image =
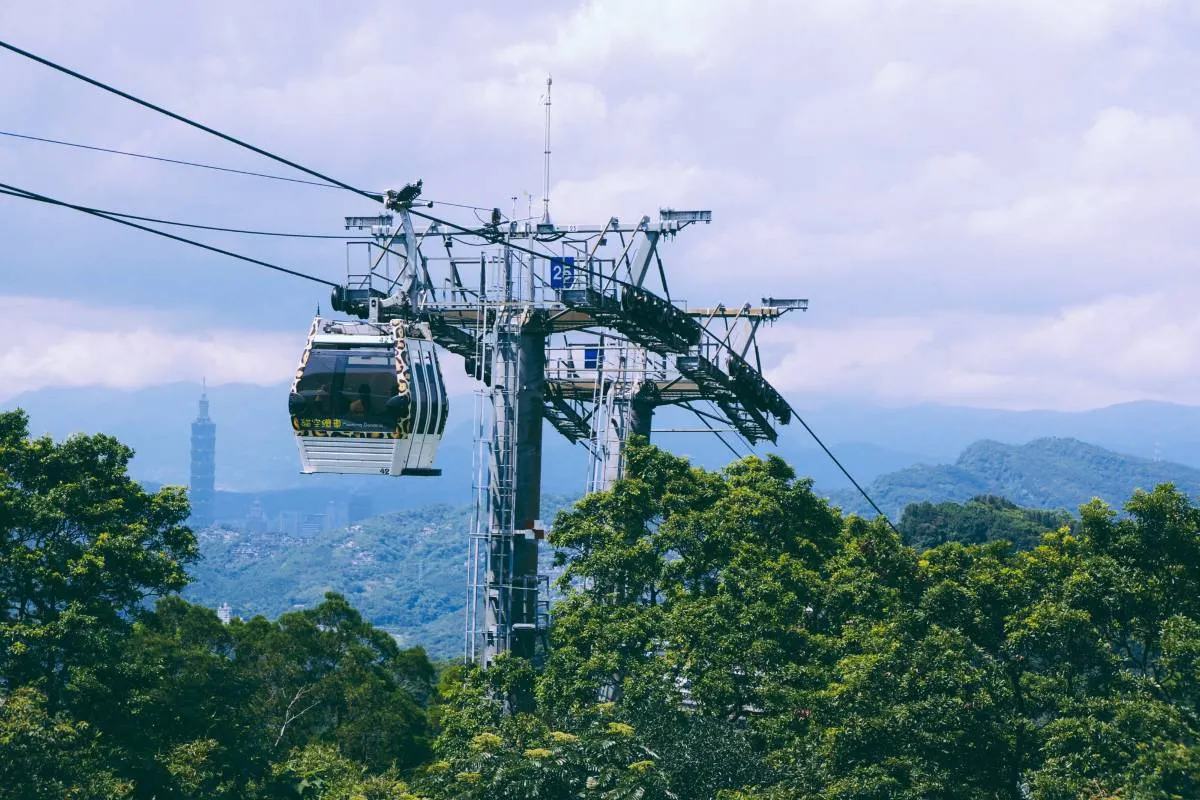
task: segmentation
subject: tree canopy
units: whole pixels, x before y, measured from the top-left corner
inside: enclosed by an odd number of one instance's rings
[[[948,542],[959,542],[963,544],[982,544],[1002,540],[1010,542],[1018,549],[1027,550],[1037,546],[1046,532],[1075,526],[1075,518],[1065,510],[1023,508],[999,495],[979,495],[962,504],[951,502],[934,503],[924,502],[910,504],[905,509],[897,526],[907,544],[921,550]]]
[[[502,658],[485,673],[462,663],[435,669],[421,649],[402,649],[335,592],[304,610],[222,624],[213,612],[177,596],[196,553],[181,490],[144,491],[126,475],[130,451],[108,437],[32,438],[22,413],[7,413],[0,423],[0,798],[391,798],[718,798],[722,800],[1174,798],[1200,797],[1200,508],[1169,484],[1134,495],[1119,512],[1098,501],[1082,507],[1077,522],[983,497],[973,507],[916,509],[905,541],[884,521],[842,515],[778,458],[746,458],[713,473],[642,443],[630,447],[625,479],[559,513],[550,538],[563,569],[545,663]],[[1022,542],[994,541],[998,524],[1021,532]],[[931,536],[914,548],[912,530]]]
[[[914,550],[883,521],[841,516],[778,459],[744,459],[714,474],[650,447],[630,450],[628,478],[558,516],[551,538],[565,567],[560,586],[567,597],[555,607],[550,657],[542,670],[524,675],[539,700],[534,714],[504,717],[494,698],[504,695],[492,672],[447,695],[454,706],[436,746],[442,788],[452,775],[503,796],[589,796],[586,779],[569,777],[578,756],[561,738],[595,736],[601,721],[643,750],[636,780],[647,796],[750,798],[1071,798],[1200,796],[1196,703],[1200,679],[1200,511],[1170,485],[1135,494],[1120,515],[1098,501],[1082,508],[1078,524],[1055,512],[1024,512],[994,497],[975,504],[1026,536],[1024,551],[969,524],[938,546]],[[550,772],[570,785],[530,795],[529,772],[551,757],[564,766]],[[947,529],[970,519],[948,515]],[[605,769],[593,755],[593,775]]]

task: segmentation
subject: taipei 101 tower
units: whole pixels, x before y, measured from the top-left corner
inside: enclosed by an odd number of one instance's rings
[[[191,460],[189,494],[192,512],[189,522],[193,528],[200,529],[211,526],[214,521],[215,475],[215,448],[216,426],[209,416],[209,405],[205,385],[199,401],[199,415],[191,426]]]

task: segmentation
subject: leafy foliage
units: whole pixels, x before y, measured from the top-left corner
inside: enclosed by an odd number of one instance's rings
[[[948,502],[935,504],[927,502],[912,504],[905,508],[898,527],[906,543],[921,550],[952,541],[967,544],[980,544],[1001,540],[1010,542],[1019,549],[1027,550],[1038,545],[1045,533],[1074,525],[1074,518],[1067,511],[1022,508],[1002,497],[994,495],[979,495],[962,504]]]
[[[628,480],[560,515],[552,537],[565,562],[550,659],[534,680],[539,709],[519,726],[540,744],[546,728],[579,736],[599,713],[629,724],[666,778],[665,790],[680,797],[927,798],[1189,797],[1198,792],[1196,700],[1200,585],[1200,512],[1170,486],[1135,495],[1120,518],[1098,501],[1085,507],[1074,532],[1065,514],[1024,511],[991,497],[937,521],[953,540],[918,553],[880,521],[841,518],[780,462],[748,459],[714,475],[653,449],[631,451]],[[516,758],[518,737],[497,707],[484,714],[460,704],[481,727],[456,722],[456,748],[439,739],[439,753],[461,753],[471,731],[493,730],[496,765]],[[445,763],[502,794],[514,769],[463,768],[452,758]],[[1026,553],[998,539],[1005,524],[1023,534]],[[697,742],[663,757],[663,743]],[[973,514],[986,525],[954,528]]]
[[[23,687],[0,697],[0,791],[0,797],[29,800],[70,797],[82,800],[112,800],[128,797],[132,788],[129,783],[116,780],[106,765],[97,738],[87,724],[71,720],[62,715],[53,717],[47,713],[45,697],[34,689]]]
[[[183,566],[196,557],[193,534],[181,524],[188,514],[187,500],[178,488],[147,494],[125,472],[133,452],[109,436],[75,436],[58,445],[47,437],[29,439],[27,417],[20,411],[0,414],[0,605],[0,672],[5,684],[30,686],[45,694],[48,714],[62,710],[68,686],[102,681],[106,665],[113,661],[116,642],[146,598],[180,589],[187,582]]]
[[[368,800],[417,800],[416,796],[409,793],[407,784],[399,778],[394,769],[390,769],[381,774],[370,774],[364,766],[346,757],[336,747],[329,745],[311,744],[303,748],[295,750],[287,760],[276,767],[276,775],[294,783],[297,796],[303,800],[343,800],[347,798]]]
[[[395,797],[396,772],[424,761],[428,751],[424,705],[433,691],[434,670],[421,649],[401,650],[392,637],[365,622],[343,597],[331,593],[317,606],[269,621],[261,617],[225,627],[211,610],[193,605],[172,594],[186,583],[185,565],[196,557],[195,539],[182,522],[189,514],[185,496],[175,488],[147,494],[125,473],[131,452],[109,437],[73,437],[61,443],[29,437],[23,413],[0,414],[0,748],[0,796],[28,797],[241,798],[293,796],[315,758],[333,751],[352,766],[337,772],[336,780],[382,797]]]
[[[0,682],[0,797],[438,800],[445,798],[720,798],[724,800],[1187,798],[1200,796],[1200,509],[1170,484],[1134,494],[1120,514],[1097,499],[1081,508],[1077,521],[1055,512],[1025,510],[995,498],[915,509],[902,522],[909,544],[883,521],[842,516],[780,460],[747,458],[711,473],[641,443],[629,449],[627,478],[560,513],[552,535],[561,571],[550,654],[543,665],[502,657],[485,672],[455,664],[437,675],[422,649],[405,649],[332,591],[307,608],[222,625],[212,611],[172,595],[195,551],[178,491],[145,494],[123,472],[129,452],[111,439],[81,437],[58,444],[28,438],[22,415],[0,415],[0,587],[4,602]]]

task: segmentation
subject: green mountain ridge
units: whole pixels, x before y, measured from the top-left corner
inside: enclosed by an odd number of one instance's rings
[[[373,624],[390,632],[403,647],[422,645],[433,658],[450,658],[461,654],[464,640],[467,565],[472,508],[438,504],[390,513],[308,537],[293,537],[278,533],[252,533],[214,528],[198,532],[201,561],[190,569],[192,581],[182,594],[188,601],[214,608],[228,602],[233,614],[246,619],[260,614],[273,619],[281,613],[317,605],[327,591],[341,593]],[[549,520],[575,498],[554,496],[543,499],[544,516]],[[550,571],[551,548],[542,547],[543,572]]]
[[[187,599],[213,608],[227,602],[235,615],[277,617],[280,613],[317,604],[328,590],[344,594],[372,623],[389,631],[402,645],[423,644],[433,657],[456,657],[462,649],[471,509],[465,505],[431,504],[370,518],[350,527],[326,531],[307,538],[216,529],[199,533],[202,561],[191,569],[194,581],[183,593]],[[944,540],[947,528],[959,531],[953,538],[968,542],[984,541],[1003,529],[1018,546],[1029,546],[1045,531],[1062,524],[1054,510],[1071,511],[1097,496],[1118,507],[1138,488],[1148,489],[1169,481],[1188,495],[1200,495],[1200,470],[1179,464],[1129,456],[1070,438],[1041,438],[1019,446],[984,440],[970,444],[953,464],[913,466],[886,475],[872,483],[867,491],[901,527],[910,543],[922,548]],[[859,495],[840,490],[829,497],[846,511],[874,515]],[[986,508],[967,502],[982,496],[995,496],[1021,507],[1020,511]],[[572,498],[555,496],[544,501],[543,517],[549,522]],[[945,503],[967,503],[964,509],[943,509]],[[550,548],[544,547],[545,571],[549,571]],[[1029,518],[1024,509],[1044,509]]]
[[[1152,401],[1137,401],[1084,411],[1004,410],[943,405],[879,406],[846,399],[810,405],[806,397],[793,397],[791,402],[860,481],[869,481],[911,464],[952,462],[969,444],[985,438],[1015,444],[1046,436],[1068,436],[1116,451],[1150,457],[1157,451],[1166,459],[1200,468],[1200,407]],[[179,382],[134,389],[116,389],[99,386],[43,388],[0,400],[0,409],[23,408],[31,414],[32,431],[62,437],[74,432],[102,432],[114,435],[137,452],[130,468],[134,478],[151,483],[183,484],[187,482],[189,432],[202,388],[199,383]],[[210,414],[217,424],[217,488],[251,494],[288,489],[377,492],[378,480],[367,476],[300,475],[292,432],[286,414],[286,385],[209,384]],[[401,491],[391,502],[376,501],[377,510],[442,502],[457,504],[469,497],[473,422],[470,394],[452,397],[450,424],[438,458],[444,477],[422,479],[422,492],[437,493],[413,502]],[[778,445],[759,447],[759,452],[776,452],[814,480],[819,491],[837,491],[848,483],[798,425],[781,428]],[[546,427],[544,462],[556,466],[543,474],[545,492],[575,492],[585,484],[586,456],[584,449],[570,444]],[[672,451],[710,468],[720,468],[729,453],[712,435],[675,434],[666,443]],[[669,427],[670,409],[661,410],[663,423]]]
[[[1162,483],[1172,483],[1189,496],[1200,494],[1200,470],[1185,465],[1122,454],[1072,438],[1046,437],[1015,446],[985,439],[969,445],[953,464],[912,466],[877,478],[866,490],[885,513],[897,517],[911,503],[963,502],[980,495],[999,495],[1022,507],[1074,510],[1096,497],[1118,507],[1138,489],[1149,490]],[[830,500],[851,513],[874,514],[867,502],[854,491],[842,490],[830,493]]]
[[[905,543],[919,550],[926,550],[946,542],[956,542],[966,545],[982,544],[1001,540],[1009,542],[1018,550],[1029,550],[1041,544],[1045,534],[1063,528],[1078,529],[1078,520],[1065,510],[1023,508],[997,495],[980,495],[960,504],[950,501],[939,503],[922,502],[907,505],[897,525]]]

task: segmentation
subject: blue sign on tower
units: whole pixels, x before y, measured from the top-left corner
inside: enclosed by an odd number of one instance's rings
[[[554,289],[572,288],[575,277],[575,259],[572,255],[564,257],[550,257],[550,286]]]

